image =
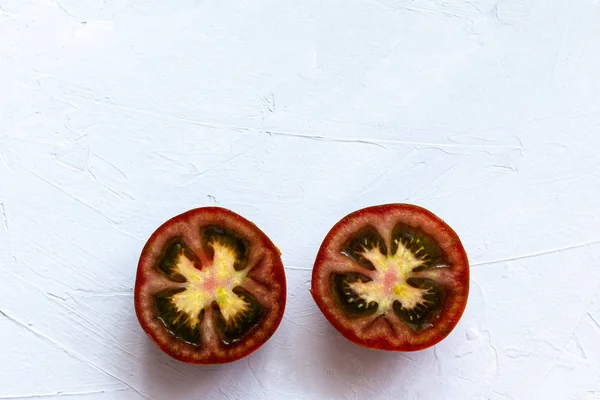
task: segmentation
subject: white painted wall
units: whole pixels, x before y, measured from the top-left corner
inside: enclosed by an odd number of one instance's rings
[[[128,0],[0,0],[0,398],[79,398],[92,400],[153,399],[252,399],[587,400],[600,399],[600,6],[599,0],[304,0]],[[283,251],[289,287],[287,314],[275,336],[255,354],[239,362],[217,368],[182,365],[162,354],[143,334],[134,315],[132,291],[138,255],[149,234],[167,218],[193,207],[214,204],[229,208],[256,222]],[[312,263],[324,234],[341,216],[360,207],[387,202],[412,202],[429,208],[458,230],[472,262],[472,292],[466,313],[453,334],[435,348],[406,355],[368,351],[346,342],[321,316],[308,293]]]

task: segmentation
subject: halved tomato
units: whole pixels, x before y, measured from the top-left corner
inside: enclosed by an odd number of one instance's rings
[[[282,318],[286,300],[286,286],[284,270],[279,251],[266,235],[252,223],[232,211],[216,207],[207,207],[192,210],[173,218],[162,225],[149,239],[142,252],[139,262],[135,287],[135,310],[141,326],[158,347],[174,358],[188,363],[203,364],[226,363],[245,357],[266,342],[276,330]]]
[[[457,324],[466,306],[469,287],[469,268],[467,255],[457,235],[447,224],[430,212],[420,207],[406,204],[388,204],[358,210],[346,216],[333,227],[322,244],[317,256],[312,275],[311,293],[319,308],[332,325],[350,341],[369,348],[399,351],[414,351],[424,349],[437,343],[447,336]]]

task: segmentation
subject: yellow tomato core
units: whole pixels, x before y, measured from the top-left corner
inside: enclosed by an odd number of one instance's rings
[[[414,269],[421,266],[425,263],[424,256],[418,254],[422,252],[423,246],[415,254],[400,241],[396,239],[397,250],[394,255],[382,254],[378,245],[371,248],[363,247],[362,256],[371,262],[377,272],[373,280],[366,282],[360,281],[349,283],[349,287],[368,304],[372,302],[378,303],[377,314],[383,314],[392,308],[394,301],[399,300],[403,308],[412,309],[421,304],[425,304],[429,301],[424,299],[425,294],[431,293],[429,289],[416,288],[406,283]],[[417,245],[420,240],[416,239]]]
[[[199,318],[201,311],[216,301],[225,320],[228,325],[237,323],[236,318],[249,309],[249,304],[233,292],[234,288],[241,285],[247,274],[246,270],[239,271],[235,270],[234,265],[236,261],[236,252],[231,246],[213,239],[209,244],[214,253],[212,264],[204,266],[201,270],[195,267],[194,263],[186,257],[183,250],[177,255],[173,271],[184,277],[187,281],[183,284],[185,290],[172,296],[170,300],[176,309],[188,316],[190,325],[195,328],[200,322]]]

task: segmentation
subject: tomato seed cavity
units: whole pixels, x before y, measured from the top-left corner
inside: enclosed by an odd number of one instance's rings
[[[173,281],[183,285],[154,295],[158,317],[173,335],[193,345],[201,345],[201,327],[207,307],[213,307],[217,332],[224,344],[232,344],[242,339],[251,329],[257,325],[264,314],[264,309],[254,296],[240,286],[246,276],[244,269],[247,265],[248,245],[244,240],[230,230],[215,226],[205,227],[202,235],[207,252],[213,263],[200,269],[197,260],[182,238],[175,238],[167,243],[157,264],[157,269]]]
[[[391,310],[414,330],[427,329],[430,321],[439,315],[445,299],[443,287],[431,281],[414,278],[412,274],[426,269],[445,265],[443,253],[433,239],[426,235],[419,229],[401,223],[396,225],[392,231],[389,252],[383,238],[374,226],[366,226],[351,236],[342,246],[341,253],[371,271],[370,276],[354,273],[347,274],[331,273],[331,291],[346,314],[353,318],[370,316],[374,314],[384,315]]]

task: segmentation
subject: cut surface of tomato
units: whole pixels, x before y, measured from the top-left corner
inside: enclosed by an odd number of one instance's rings
[[[203,364],[225,363],[243,358],[260,347],[272,336],[282,319],[286,298],[286,286],[284,270],[279,251],[266,235],[252,223],[234,212],[218,207],[206,207],[192,210],[171,219],[159,227],[146,243],[139,260],[134,294],[136,314],[143,329],[159,348],[174,358],[188,363]]]
[[[456,233],[442,220],[424,208],[407,204],[388,204],[361,209],[350,214],[336,224],[326,236],[317,255],[312,275],[311,293],[319,308],[332,325],[348,340],[368,348],[397,351],[416,351],[432,346],[446,337],[457,324],[466,306],[469,288],[469,267],[467,255]]]

